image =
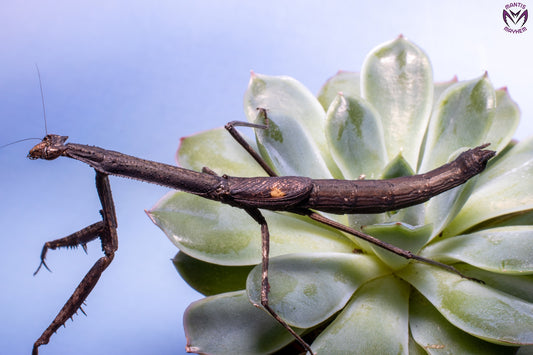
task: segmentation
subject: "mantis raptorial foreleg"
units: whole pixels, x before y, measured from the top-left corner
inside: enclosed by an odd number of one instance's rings
[[[105,255],[96,261],[96,262],[82,280],[53,321],[34,344],[32,354],[37,355],[39,346],[48,343],[51,336],[69,319],[79,310],[85,314],[82,307],[85,300],[97,283],[104,270],[107,268],[114,258],[114,253],[118,247],[117,231],[116,233],[117,224],[115,211],[108,176],[102,173],[96,172],[96,185],[102,208],[101,212],[102,220],[78,231],[66,237],[46,243],[41,254],[41,263],[35,273],[36,274],[43,265],[48,269],[45,260],[47,250],[65,247],[75,247],[81,245],[85,250],[85,244],[99,237],[102,244],[102,249]]]

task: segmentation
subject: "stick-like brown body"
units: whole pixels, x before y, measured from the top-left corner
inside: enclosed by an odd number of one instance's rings
[[[462,184],[483,171],[488,161],[496,152],[484,149],[486,145],[463,152],[453,161],[429,172],[422,174],[383,180],[355,180],[313,179],[295,176],[277,177],[257,177],[247,178],[224,176],[218,176],[142,159],[97,147],[70,143],[65,144],[66,136],[48,135],[30,151],[29,158],[55,159],[60,156],[66,156],[86,163],[100,173],[136,179],[173,188],[242,208],[250,207],[262,209],[290,211],[305,209],[311,209],[338,214],[377,213],[399,209],[422,203],[439,194]]]

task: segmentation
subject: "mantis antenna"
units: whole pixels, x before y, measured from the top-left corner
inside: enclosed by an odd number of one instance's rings
[[[37,71],[39,82],[41,98],[42,106],[44,121],[45,131],[45,135],[48,135],[47,127],[47,123],[46,114],[44,97],[42,83],[40,72],[38,66],[36,62],[35,65]]]
[[[42,82],[39,69],[37,63],[34,64],[36,68],[39,81],[40,92],[42,105],[43,114],[45,131],[45,135],[48,135],[46,114],[44,96],[43,91]],[[0,149],[2,149],[8,146],[16,144],[24,141],[33,140],[41,140],[41,138],[24,138],[26,139],[22,139],[2,145],[0,145]]]

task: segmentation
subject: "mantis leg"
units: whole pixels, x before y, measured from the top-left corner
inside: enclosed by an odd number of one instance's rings
[[[253,305],[259,308],[263,308],[281,325],[286,329],[305,350],[311,354],[314,354],[308,344],[270,307],[268,296],[270,288],[268,280],[269,255],[270,245],[270,238],[268,225],[265,218],[259,210],[260,209],[247,207],[243,209],[261,226],[262,256],[261,289],[260,304],[255,304]],[[202,171],[209,174],[218,175],[213,171],[205,166]],[[239,133],[234,130],[235,133],[245,142],[239,134]]]
[[[255,151],[235,128],[236,126],[240,126],[263,129],[268,129],[269,125],[268,117],[266,113],[266,109],[262,108],[258,108],[258,116],[263,116],[265,124],[263,125],[248,123],[249,122],[234,121],[230,122],[225,125],[225,128],[240,145],[251,155],[254,159],[265,171],[269,176],[273,177],[278,176],[262,157]]]
[[[46,242],[43,247],[40,258],[42,259],[37,269],[33,275],[35,276],[40,270],[43,266],[49,271],[51,271],[45,261],[48,250],[50,249],[54,250],[60,248],[73,248],[81,246],[86,253],[87,249],[86,244],[91,241],[97,238],[103,229],[104,225],[103,221],[99,221],[70,235],[66,237]]]
[[[254,304],[255,306],[264,308],[270,315],[288,331],[305,350],[311,354],[314,354],[310,346],[271,308],[269,304],[268,295],[270,287],[268,280],[269,250],[269,231],[267,223],[264,217],[258,209],[254,208],[246,208],[245,210],[261,227],[262,251],[262,262],[261,285],[261,305]]]
[[[114,258],[114,253],[118,247],[117,234],[116,230],[117,226],[115,211],[109,183],[108,176],[98,172],[96,174],[96,185],[102,206],[101,212],[103,220],[80,230],[66,237],[49,242],[44,245],[41,255],[41,263],[35,274],[39,271],[40,267],[44,265],[48,269],[44,260],[48,249],[54,249],[64,247],[74,247],[81,245],[85,250],[85,244],[99,237],[102,244],[102,249],[105,255],[96,261],[96,262],[82,280],[53,321],[34,344],[32,354],[37,355],[39,346],[48,343],[52,335],[70,318],[80,310],[85,314],[82,308],[83,303],[97,283],[104,270],[107,268]]]

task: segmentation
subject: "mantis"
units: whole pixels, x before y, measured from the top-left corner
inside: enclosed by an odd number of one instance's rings
[[[33,345],[33,354],[37,355],[40,346],[48,343],[52,334],[79,310],[87,297],[98,282],[99,278],[112,261],[118,246],[117,221],[108,175],[114,175],[160,185],[183,191],[244,210],[260,227],[262,246],[261,301],[257,306],[263,308],[287,330],[306,351],[313,353],[311,348],[269,305],[268,294],[269,232],[268,223],[261,213],[262,209],[296,213],[355,236],[405,258],[439,267],[468,279],[479,281],[464,275],[452,266],[419,256],[325,217],[316,211],[339,214],[377,213],[399,209],[422,203],[439,194],[462,184],[483,171],[495,152],[486,149],[487,144],[463,152],[453,161],[429,172],[417,175],[384,180],[356,180],[314,179],[298,176],[278,176],[240,134],[235,127],[244,126],[260,129],[268,129],[269,122],[266,108],[258,108],[258,116],[264,121],[264,125],[233,121],[224,126],[236,140],[261,166],[269,177],[236,177],[224,175],[220,176],[206,167],[200,172],[142,159],[102,148],[67,142],[68,136],[49,134],[29,151],[28,158],[33,159],[53,160],[62,156],[81,161],[96,171],[96,187],[102,208],[100,212],[102,220],[86,227],[66,237],[48,242],[43,246],[40,265],[35,273],[43,266],[48,269],[45,261],[47,250],[80,245],[84,247],[88,242],[100,238],[104,254],[88,272],[55,318]]]

